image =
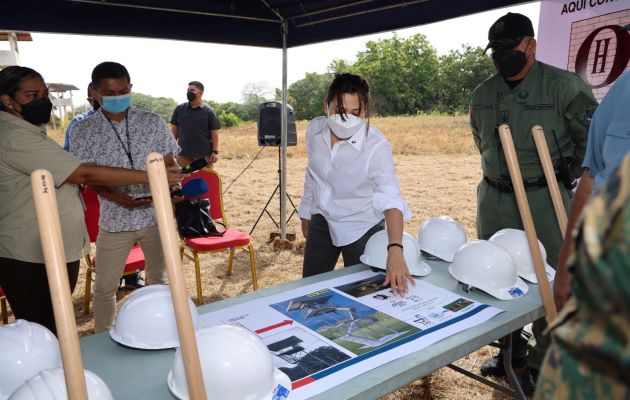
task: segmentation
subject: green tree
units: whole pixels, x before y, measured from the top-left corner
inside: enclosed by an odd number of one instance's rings
[[[246,116],[243,120],[258,121],[258,112],[260,104],[275,98],[275,91],[265,82],[256,82],[252,83],[248,83],[242,90],[242,97],[244,109]]]
[[[292,100],[291,104],[294,110],[295,115],[297,120],[309,120],[318,115],[322,115],[323,111],[323,103],[325,92],[332,79],[331,74],[306,73],[305,77],[289,86],[288,91],[289,96]]]
[[[170,122],[171,117],[174,110],[177,105],[176,101],[170,98],[162,97],[155,97],[139,93],[132,93],[132,104],[137,108],[153,112],[159,114],[166,122]]]
[[[447,55],[440,57],[440,67],[438,83],[438,110],[442,112],[455,113],[466,112],[470,99],[471,94],[475,87],[496,73],[491,57],[483,54],[483,49],[479,47],[473,47],[467,44],[458,50],[451,50]]]
[[[353,65],[349,63],[343,59],[333,59],[333,61],[328,65],[327,70],[328,74],[332,75],[336,74],[347,73],[352,73],[353,69]]]
[[[437,93],[437,82],[439,64],[436,50],[430,44],[426,37],[421,34],[417,34],[407,39],[403,39],[394,34],[392,38],[375,41],[369,41],[366,45],[366,50],[358,53],[357,60],[353,66],[353,71],[367,79],[371,86],[373,111],[383,115],[413,114],[434,109]]]
[[[219,116],[222,114],[231,114],[238,118],[240,121],[249,120],[249,116],[247,108],[244,104],[233,102],[220,103],[210,100],[202,100],[205,104],[215,111],[215,113]]]

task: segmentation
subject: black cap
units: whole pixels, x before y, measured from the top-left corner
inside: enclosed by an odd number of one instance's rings
[[[488,37],[489,42],[485,49],[486,52],[489,48],[506,49],[510,49],[516,47],[526,36],[535,36],[533,26],[531,20],[524,15],[516,13],[508,13],[499,19],[489,28]]]

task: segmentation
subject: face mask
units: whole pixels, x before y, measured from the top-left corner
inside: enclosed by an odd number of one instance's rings
[[[345,115],[345,122],[340,114],[334,114],[332,115],[328,115],[327,120],[328,126],[332,131],[338,138],[343,140],[348,139],[358,132],[364,124],[363,119],[351,114]]]
[[[521,51],[510,49],[512,50],[503,50],[492,54],[493,61],[498,72],[500,74],[504,77],[510,77],[516,75],[524,68],[527,63],[527,59],[525,53]]]
[[[196,94],[194,92],[190,91],[187,92],[187,97],[188,101],[192,101],[196,99]]]
[[[23,105],[21,103],[21,114],[24,120],[34,125],[42,125],[48,123],[50,119],[53,105],[51,101],[46,97],[40,99],[32,101]]]
[[[125,94],[127,95],[113,96],[102,96],[102,107],[107,111],[113,114],[118,114],[123,112],[128,109],[131,105],[131,94]]]

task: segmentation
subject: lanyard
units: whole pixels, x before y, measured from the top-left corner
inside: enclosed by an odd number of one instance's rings
[[[127,142],[127,146],[126,148],[117,130],[111,120],[108,117],[107,119],[113,131],[114,131],[119,142],[131,164],[131,169],[134,169],[134,163],[132,158],[131,147],[130,137],[129,135],[128,116],[125,116],[125,130]]]

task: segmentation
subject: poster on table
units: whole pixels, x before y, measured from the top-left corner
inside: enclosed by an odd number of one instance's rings
[[[232,324],[241,326],[258,335],[271,352],[274,365],[288,375],[292,382],[291,400],[309,398],[383,364],[420,350],[442,339],[477,325],[502,312],[502,310],[474,301],[419,280],[404,297],[393,294],[390,288],[383,288],[384,274],[371,271],[365,271],[317,283],[216,311],[200,315],[200,326]]]
[[[602,100],[610,87],[619,76],[630,69],[630,32],[624,32],[619,29],[630,22],[630,1],[626,0],[541,0],[537,42],[537,58],[541,61],[577,73],[588,83],[598,101]]]

